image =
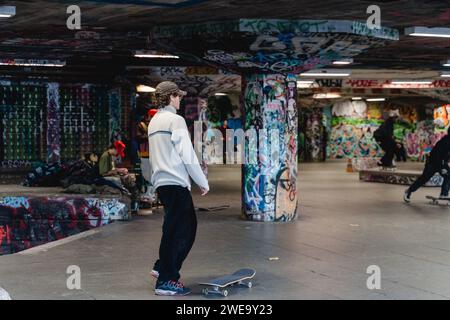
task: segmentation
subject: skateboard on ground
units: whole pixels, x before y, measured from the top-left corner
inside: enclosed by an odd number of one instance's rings
[[[208,295],[209,293],[213,293],[220,294],[225,297],[228,295],[228,291],[226,288],[235,284],[247,286],[248,288],[252,288],[252,284],[251,280],[254,276],[256,272],[254,269],[247,268],[238,270],[232,274],[227,275],[220,277],[204,282],[198,284],[208,287],[202,290],[203,295]]]
[[[436,205],[440,205],[442,203],[448,205],[450,205],[450,198],[442,198],[431,196],[429,196],[429,195],[425,197],[430,200],[430,204]]]

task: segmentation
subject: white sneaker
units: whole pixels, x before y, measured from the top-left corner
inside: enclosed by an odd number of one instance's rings
[[[411,201],[411,191],[410,193],[407,189],[404,193],[404,197],[403,198],[406,203],[410,203]]]

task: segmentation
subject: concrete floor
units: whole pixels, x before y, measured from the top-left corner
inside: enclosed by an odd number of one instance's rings
[[[251,222],[240,220],[240,171],[238,167],[218,167],[210,169],[211,193],[205,197],[195,195],[195,205],[201,207],[230,204],[230,209],[214,212],[199,212],[199,227],[196,243],[182,270],[182,280],[195,291],[192,295],[178,299],[450,299],[450,207],[430,206],[424,197],[428,194],[438,194],[438,188],[426,188],[414,194],[413,203],[408,206],[402,202],[403,186],[359,182],[357,173],[346,173],[344,161],[316,164],[303,164],[299,165],[300,217],[295,223],[280,224]],[[162,213],[146,217],[137,217],[129,222],[118,222],[86,234],[13,255],[0,257],[0,286],[7,290],[13,299],[176,299],[155,296],[153,292],[154,281],[149,275],[150,268],[157,254],[161,233]],[[253,267],[257,270],[253,288],[233,288],[227,298],[200,295],[201,288],[195,284],[207,278],[230,272],[241,267]],[[70,264],[81,267],[81,290],[68,290],[66,269]],[[381,290],[369,290],[365,284],[369,275],[365,271],[372,264],[381,268]],[[422,165],[412,164],[417,169]],[[277,256],[279,260],[268,260]]]

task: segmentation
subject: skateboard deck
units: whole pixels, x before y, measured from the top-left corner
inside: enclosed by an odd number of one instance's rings
[[[443,204],[446,205],[450,205],[450,198],[440,199],[439,197],[429,196],[429,195],[425,197],[430,200],[430,204],[437,205]]]
[[[253,283],[250,281],[254,276],[256,272],[254,269],[246,268],[238,270],[232,274],[227,275],[203,282],[199,283],[200,285],[212,287],[213,288],[204,288],[202,291],[203,294],[207,295],[210,293],[215,293],[220,294],[225,297],[228,295],[228,291],[226,288],[235,284],[244,285],[251,289]]]

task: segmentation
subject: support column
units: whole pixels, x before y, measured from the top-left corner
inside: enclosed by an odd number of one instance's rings
[[[61,142],[60,119],[60,108],[59,87],[59,83],[48,83],[47,88],[47,136],[47,162],[51,164],[60,162],[61,158]]]
[[[246,159],[242,169],[243,189],[243,213],[248,220],[275,222],[274,221],[288,222],[297,219],[297,203],[298,195],[296,183],[297,177],[297,135],[298,125],[296,101],[296,81],[295,76],[276,74],[254,74],[246,77],[243,82],[244,106],[245,121],[244,126],[247,136],[245,146]],[[247,135],[252,131],[257,133],[258,144],[252,143]],[[254,154],[257,146],[257,153],[256,162],[251,160]]]

